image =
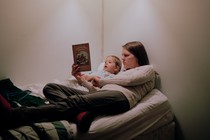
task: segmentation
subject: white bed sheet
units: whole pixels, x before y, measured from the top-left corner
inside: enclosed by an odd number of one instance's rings
[[[135,137],[148,131],[153,130],[162,126],[172,121],[173,119],[173,114],[171,110],[170,105],[167,98],[160,90],[154,89],[143,98],[135,107],[128,111],[124,113],[112,116],[101,116],[97,118],[93,121],[89,130],[87,133],[78,133],[75,123],[69,123],[69,124],[73,131],[73,136],[75,139],[88,140],[98,139],[102,140],[113,139],[117,140],[126,139],[131,139]],[[31,90],[33,95],[38,96],[44,98],[42,91],[44,84],[32,84],[21,87],[22,89],[26,89]],[[70,86],[77,89],[86,90],[84,87],[79,86],[77,82],[71,79],[72,80],[63,81],[55,80],[52,82]]]

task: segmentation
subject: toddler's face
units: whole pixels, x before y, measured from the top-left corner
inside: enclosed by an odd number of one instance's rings
[[[117,72],[118,71],[119,71],[114,58],[112,57],[107,57],[105,61],[104,70],[109,72],[113,74]]]

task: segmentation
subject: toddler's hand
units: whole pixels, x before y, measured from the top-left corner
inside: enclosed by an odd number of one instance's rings
[[[92,82],[93,86],[98,87],[99,87],[99,83],[100,77],[96,76],[94,78],[93,76]]]

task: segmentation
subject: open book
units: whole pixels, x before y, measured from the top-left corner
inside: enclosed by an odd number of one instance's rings
[[[78,64],[80,67],[80,71],[90,71],[91,69],[91,63],[90,54],[89,43],[81,43],[83,44],[78,44],[72,45],[73,53],[74,63]]]

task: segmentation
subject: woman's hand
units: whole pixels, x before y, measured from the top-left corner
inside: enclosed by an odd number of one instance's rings
[[[79,83],[81,83],[83,79],[82,78],[82,74],[81,74],[79,65],[75,64],[72,65],[72,70],[71,74],[77,79]]]
[[[72,65],[72,70],[71,74],[76,77],[77,75],[81,75],[80,69],[79,65],[75,64]]]

